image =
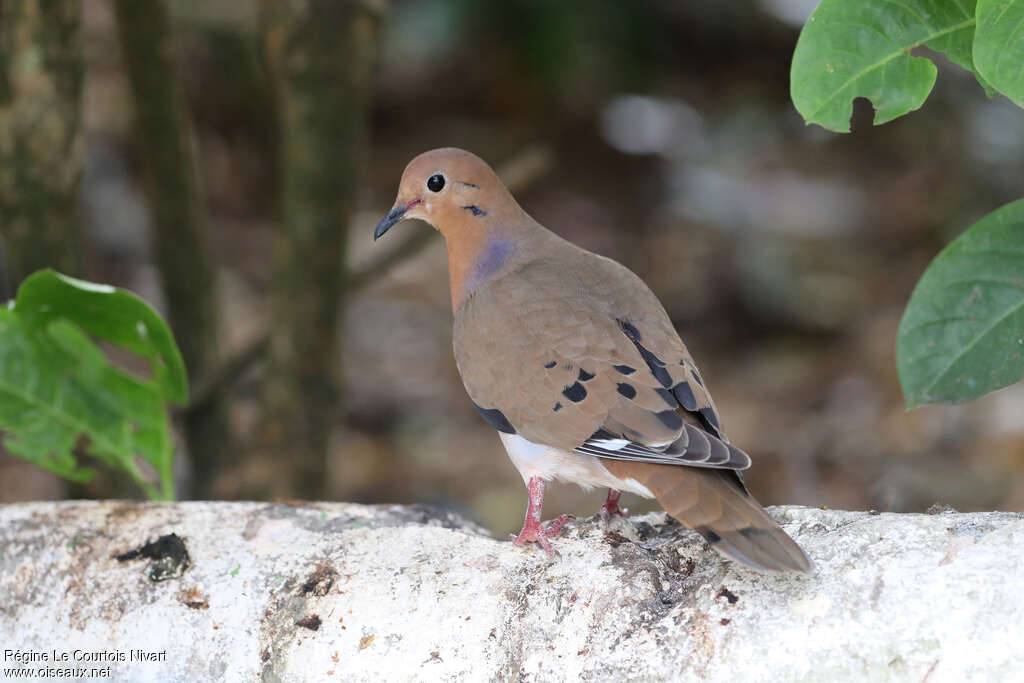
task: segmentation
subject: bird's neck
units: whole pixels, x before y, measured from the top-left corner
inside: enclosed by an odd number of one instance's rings
[[[467,239],[447,240],[451,294],[453,311],[457,310],[472,292],[505,269],[514,260],[519,256],[521,246],[514,235],[495,235],[482,231]]]
[[[506,201],[493,200],[470,215],[464,210],[449,217],[439,228],[445,238],[448,256],[452,307],[455,312],[475,290],[519,264],[532,258],[553,235],[522,210],[511,197],[506,195]]]

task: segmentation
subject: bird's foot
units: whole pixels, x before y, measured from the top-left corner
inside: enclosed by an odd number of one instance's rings
[[[519,534],[510,534],[509,538],[517,545],[523,546],[527,543],[538,543],[550,557],[557,557],[557,553],[551,545],[548,539],[557,536],[565,525],[572,519],[572,515],[564,514],[545,525],[528,520]]]
[[[629,510],[625,508],[621,508],[615,503],[610,505],[606,504],[602,505],[599,511],[599,515],[602,520],[606,522],[617,516],[625,518],[629,518]]]
[[[602,520],[606,522],[610,521],[613,517],[618,516],[626,518],[630,515],[628,509],[620,508],[618,503],[621,496],[621,492],[609,489],[608,495],[604,503],[599,510],[599,515]]]

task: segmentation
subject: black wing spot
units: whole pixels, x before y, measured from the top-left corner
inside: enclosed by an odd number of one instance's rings
[[[596,431],[589,437],[588,441],[599,440],[609,440],[615,439],[619,438],[615,435],[602,428],[601,428]]]
[[[515,429],[499,409],[485,409],[473,402],[474,406],[486,422],[499,431],[504,433],[513,434],[517,433]]]
[[[643,339],[635,326],[627,320],[621,319],[616,319],[617,322],[620,328],[627,337],[635,344],[639,343]]]
[[[682,428],[684,424],[683,418],[674,410],[667,410],[656,414],[659,420],[667,427],[672,430],[677,430]]]
[[[680,360],[679,365],[685,367],[689,370],[693,377],[696,382],[702,387],[705,387],[702,378],[701,378],[697,369],[694,365],[685,358]]]
[[[710,406],[702,408],[698,411],[701,419],[710,429],[708,430],[715,434],[720,434],[720,426],[718,418],[714,410]]]
[[[673,408],[677,407],[679,403],[676,398],[671,391],[663,388],[656,388],[655,390],[668,405]]]
[[[636,369],[630,366],[626,365],[613,365],[613,368],[618,372],[624,375],[630,375],[636,372]]]
[[[636,388],[628,383],[619,383],[617,386],[618,393],[628,399],[634,399],[637,394]]]
[[[486,216],[488,211],[481,209],[475,205],[468,205],[466,206],[462,206],[461,208],[468,210],[475,216]]]
[[[556,402],[556,403],[553,408],[553,412],[557,412],[563,407],[561,403],[562,402]]]
[[[655,378],[665,387],[668,388],[672,386],[672,379],[665,367],[665,363],[653,353],[641,344],[641,336],[636,327],[626,320],[621,319],[617,319],[620,328],[623,332],[633,343],[639,352]]]
[[[691,388],[687,382],[682,382],[671,389],[681,405],[687,410],[692,412],[697,410],[697,403],[695,397]]]
[[[672,379],[665,367],[665,363],[660,360],[657,356],[648,350],[640,343],[634,342],[635,345],[651,371],[653,375],[664,387],[668,388],[672,386]]]
[[[585,399],[587,395],[587,391],[578,381],[573,384],[565,388],[562,393],[566,398],[575,403],[579,403]]]
[[[546,369],[550,369],[554,368],[557,364],[557,361],[553,360],[546,363],[542,366]]]
[[[582,367],[579,371],[578,380],[581,382],[586,382],[594,378],[596,375],[586,372]]]

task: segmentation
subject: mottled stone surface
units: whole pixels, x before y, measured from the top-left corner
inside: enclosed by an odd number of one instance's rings
[[[703,541],[657,514],[604,524],[595,519],[577,520],[557,542],[558,560],[499,541],[455,515],[428,508],[334,504],[63,502],[0,506],[0,641],[5,669],[48,653],[50,661],[33,661],[26,667],[107,667],[114,681],[647,680],[714,681],[1024,681],[1024,516],[1012,513],[875,514],[788,507],[772,511],[818,564],[814,576],[757,575],[708,551]],[[134,649],[155,654],[157,661],[131,661]],[[73,662],[87,652],[99,662]],[[65,652],[73,661],[54,663]]]

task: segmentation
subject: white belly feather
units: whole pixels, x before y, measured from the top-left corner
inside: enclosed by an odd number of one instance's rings
[[[605,487],[636,494],[646,498],[654,498],[653,492],[632,478],[623,480],[611,474],[603,465],[600,458],[533,443],[516,434],[500,433],[500,437],[510,458],[526,482],[533,477],[539,477],[546,481],[553,479],[569,483],[574,483],[586,489],[597,487]]]

